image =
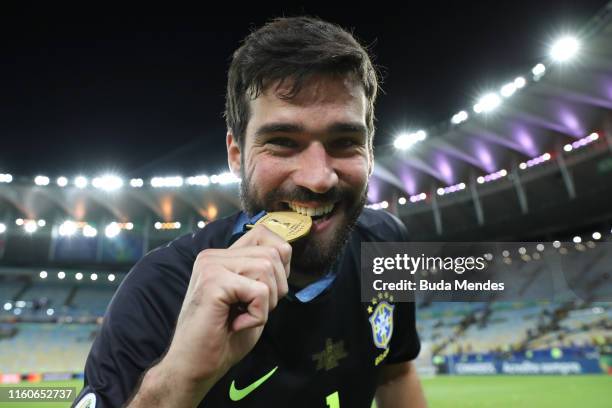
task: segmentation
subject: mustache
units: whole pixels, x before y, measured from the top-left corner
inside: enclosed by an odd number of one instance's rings
[[[303,187],[297,186],[296,188],[289,191],[276,190],[269,193],[265,196],[264,201],[270,204],[281,201],[303,201],[327,203],[340,201],[350,198],[354,195],[351,191],[335,187],[323,193],[317,193]]]

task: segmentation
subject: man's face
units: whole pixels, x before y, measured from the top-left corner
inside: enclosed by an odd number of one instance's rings
[[[251,116],[247,127],[243,149],[228,133],[228,157],[232,171],[241,173],[241,199],[244,210],[252,215],[262,210],[271,211],[293,210],[313,216],[313,224],[310,234],[293,244],[292,267],[305,274],[316,275],[324,273],[340,252],[366,200],[368,178],[373,164],[366,124],[366,99],[362,86],[348,78],[316,76],[306,82],[301,91],[292,99],[280,98],[288,90],[289,84],[277,89],[274,83],[250,104]]]

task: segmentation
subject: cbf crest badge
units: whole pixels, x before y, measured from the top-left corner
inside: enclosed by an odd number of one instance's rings
[[[367,309],[369,317],[370,325],[372,328],[372,339],[376,348],[381,350],[374,360],[374,365],[378,365],[383,362],[385,358],[389,355],[389,343],[393,334],[393,309],[395,309],[393,302],[393,295],[389,295],[389,291],[384,293],[379,292],[370,302]]]
[[[372,298],[370,305],[366,308],[369,315],[369,321],[371,326],[374,345],[379,349],[383,350],[375,359],[374,363],[377,367],[389,354],[389,344],[392,337],[394,324],[393,315],[395,305],[393,305],[393,296],[386,292],[384,293],[378,293],[376,297]]]
[[[387,348],[393,332],[393,317],[394,305],[390,305],[387,301],[382,301],[377,305],[369,319],[372,329],[374,343],[378,348],[383,349]]]

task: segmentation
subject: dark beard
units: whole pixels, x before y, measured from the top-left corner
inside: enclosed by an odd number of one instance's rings
[[[309,235],[300,239],[292,244],[293,249],[291,265],[292,269],[304,274],[312,276],[318,276],[326,274],[329,269],[341,254],[352,230],[367,200],[367,186],[362,193],[346,189],[334,188],[322,194],[315,193],[303,187],[297,186],[294,190],[288,191],[275,190],[270,192],[260,201],[251,190],[251,178],[243,173],[240,188],[240,198],[243,209],[250,217],[264,210],[270,211],[276,208],[281,201],[312,201],[324,203],[336,202],[339,207],[333,211],[344,211],[344,221],[329,244],[320,243]]]

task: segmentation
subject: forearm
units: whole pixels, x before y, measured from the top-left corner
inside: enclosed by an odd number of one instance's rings
[[[216,377],[198,384],[188,380],[175,369],[162,361],[149,369],[144,375],[139,387],[127,405],[128,408],[154,407],[167,408],[187,408],[196,407],[216,382]]]
[[[408,362],[387,367],[382,376],[376,395],[376,400],[378,408],[426,408],[427,406],[424,393],[415,367],[412,362]]]

